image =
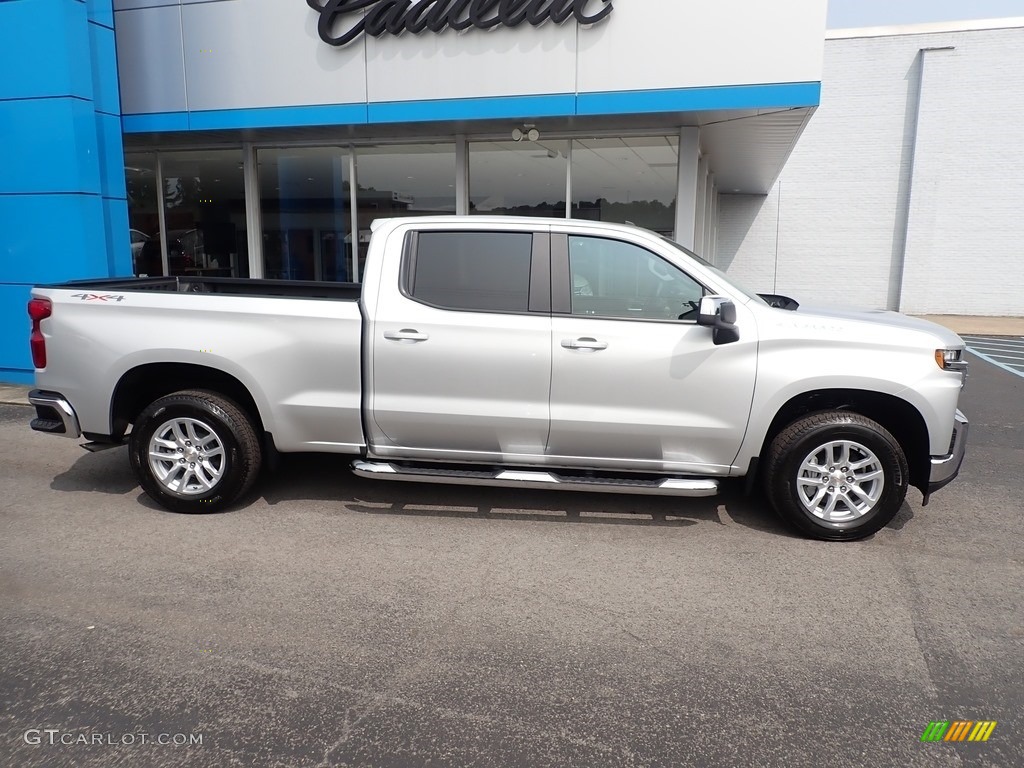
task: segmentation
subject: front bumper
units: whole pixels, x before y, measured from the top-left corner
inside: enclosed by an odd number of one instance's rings
[[[30,425],[33,430],[59,435],[75,439],[81,436],[79,421],[73,407],[60,393],[37,390],[32,390],[28,397],[30,404],[36,408],[36,418],[31,421]]]
[[[950,453],[944,456],[932,457],[931,462],[928,488],[925,498],[926,502],[930,494],[942,488],[956,478],[959,472],[965,455],[969,426],[968,418],[958,409],[955,415],[955,421]]]

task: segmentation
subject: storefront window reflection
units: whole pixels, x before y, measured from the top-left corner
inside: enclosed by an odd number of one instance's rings
[[[678,138],[659,136],[639,138],[584,139],[573,141],[572,154],[572,218],[622,223],[630,222],[671,237],[674,229],[678,158]]]
[[[407,145],[356,148],[358,232],[360,275],[370,237],[370,225],[375,218],[452,214],[456,211],[455,183],[456,173],[455,149],[453,144]]]
[[[247,239],[242,153],[239,149],[165,153],[161,154],[169,273],[173,275],[248,276]]]
[[[316,147],[312,148],[274,148],[257,151],[265,278],[272,279],[352,281],[349,190],[349,158],[346,151],[337,147]]]
[[[470,177],[470,212],[477,214],[538,216],[564,218],[566,214],[566,182],[568,142],[561,140],[546,140],[542,138],[537,141],[503,142],[474,142],[469,145]]]
[[[159,240],[154,237],[159,229],[159,197],[157,189],[156,162],[155,154],[143,153],[125,153],[125,173],[132,265],[133,273],[137,276],[157,276],[163,274]]]

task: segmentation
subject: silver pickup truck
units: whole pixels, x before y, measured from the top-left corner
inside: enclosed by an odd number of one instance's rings
[[[262,467],[283,451],[347,454],[356,475],[377,479],[682,496],[713,496],[722,480],[746,476],[750,489],[761,488],[777,512],[800,532],[820,539],[849,540],[872,534],[894,518],[911,484],[927,496],[956,477],[964,455],[968,423],[956,406],[966,375],[962,339],[940,326],[893,313],[797,308],[790,299],[752,295],[710,264],[656,233],[629,226],[569,220],[474,216],[390,219],[375,222],[362,285],[183,277],[87,281],[35,288],[29,306],[36,377],[34,429],[88,441],[92,451],[127,442],[132,466],[144,490],[163,507],[184,513],[230,506],[251,488]]]

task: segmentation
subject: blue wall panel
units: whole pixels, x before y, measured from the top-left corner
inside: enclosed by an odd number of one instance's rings
[[[142,133],[257,128],[426,122],[533,117],[560,117],[660,113],[680,113],[706,110],[788,108],[817,106],[820,101],[820,82],[806,82],[639,91],[487,97],[476,98],[236,109],[124,115],[124,133]]]
[[[108,276],[103,200],[99,195],[62,194],[42,194],[38,195],[0,195],[0,222],[4,222],[4,234],[0,241],[0,283],[43,283],[79,278]]]
[[[0,158],[0,194],[28,194],[58,192],[81,192],[99,194],[101,189],[95,112],[90,101],[75,98],[52,98],[11,100],[0,102]]]
[[[119,99],[111,0],[0,0],[0,29],[7,31],[0,57],[0,153],[0,381],[31,382],[32,372],[27,342],[28,322],[25,308],[31,285],[81,278],[131,274]]]
[[[100,192],[103,196],[124,199],[126,194],[124,167],[123,142],[121,120],[119,116],[100,113],[95,113],[94,117],[97,137],[97,143]]]
[[[0,284],[0,381],[19,383],[30,383],[33,371],[28,339],[31,325],[25,308],[30,297],[30,286]]]
[[[91,98],[92,87],[89,67],[83,65],[89,61],[89,41],[85,3],[62,0],[5,0],[0,3],[0,29],[4,32],[0,49],[0,99],[31,98],[74,95],[83,98]]]
[[[129,233],[129,222],[126,203],[124,199],[114,199],[104,198],[102,202],[105,233],[107,262],[107,276],[130,277],[134,274],[131,257]]]
[[[820,103],[820,82],[805,82],[756,85],[744,85],[619,92],[585,93],[578,94],[576,114],[589,115],[633,114],[667,112],[686,112],[708,110],[738,110],[807,107],[816,106]]]
[[[113,30],[96,24],[89,24],[90,47],[92,52],[91,69],[93,88],[93,99],[96,111],[114,115],[120,115],[120,96],[117,79],[109,77],[108,73],[117,71],[116,47]]]
[[[89,20],[94,23],[108,28],[113,29],[114,25],[113,0],[86,0],[87,11]]]

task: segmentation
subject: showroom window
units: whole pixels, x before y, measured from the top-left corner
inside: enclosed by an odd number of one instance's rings
[[[675,203],[677,193],[678,137],[658,136],[639,138],[578,139],[572,142],[572,218],[622,223],[630,222],[671,237],[674,231]]]
[[[441,144],[356,147],[356,162],[359,276],[363,271],[372,221],[378,218],[411,216],[448,215],[456,213],[455,179],[456,175],[456,156],[454,144]]]
[[[568,142],[563,140],[524,140],[517,142],[470,142],[469,147],[469,213],[478,214],[537,216],[564,218],[566,214],[566,185]]]
[[[159,240],[156,236],[159,230],[159,197],[157,188],[156,155],[151,153],[125,153],[125,176],[133,275],[139,276],[158,276],[163,274],[162,260]]]
[[[247,238],[242,150],[236,149],[161,153],[161,166],[163,181],[163,195],[169,275],[232,276],[248,276]]]
[[[264,267],[264,276],[269,279],[352,281],[351,219],[348,151],[338,147],[313,147],[309,148],[275,148],[259,150],[257,154]]]

